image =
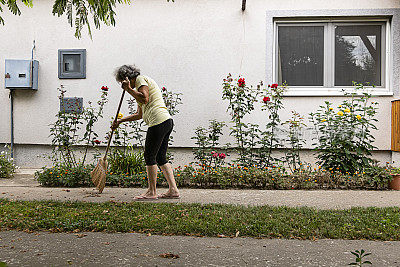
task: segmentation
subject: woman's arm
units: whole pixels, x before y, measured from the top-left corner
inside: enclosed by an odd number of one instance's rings
[[[133,90],[131,86],[130,87],[130,82],[128,78],[126,78],[122,83],[121,87],[131,95],[137,100],[137,102],[144,104],[147,104],[149,100],[149,90],[148,86],[144,85],[140,86],[137,91]]]
[[[137,112],[136,113],[125,117],[118,120],[119,122],[120,123],[128,121],[133,121],[142,119],[142,110],[138,104]]]
[[[136,113],[125,117],[120,119],[117,119],[114,124],[114,121],[111,127],[113,130],[117,128],[118,128],[119,124],[123,122],[129,121],[133,121],[142,119],[142,110],[138,104],[138,108]]]

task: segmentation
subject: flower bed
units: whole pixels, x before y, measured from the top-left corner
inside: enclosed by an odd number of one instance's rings
[[[220,167],[214,168],[210,166],[202,165],[186,165],[182,167],[175,168],[175,176],[178,187],[195,188],[212,188],[227,189],[231,188],[242,189],[273,189],[277,190],[304,189],[377,189],[381,190],[388,189],[388,183],[391,178],[388,169],[377,167],[371,168],[362,173],[356,173],[355,175],[343,174],[336,170],[312,169],[308,167],[292,173],[289,173],[285,168],[277,166],[260,168],[254,167],[244,167],[237,165],[233,165],[226,167]],[[53,187],[78,187],[80,186],[89,187],[93,186],[90,180],[89,174],[93,167],[89,165],[85,167],[72,168],[49,168],[35,174],[35,176],[41,185]],[[107,186],[130,187],[147,187],[147,181],[146,172],[141,171],[132,175],[127,174],[117,174],[110,172],[107,175]],[[157,184],[160,186],[167,186],[167,183],[161,172],[159,172]]]

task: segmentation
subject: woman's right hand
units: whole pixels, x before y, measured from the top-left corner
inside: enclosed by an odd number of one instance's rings
[[[122,122],[121,121],[120,119],[116,119],[118,120],[114,120],[111,126],[111,129],[114,130],[120,126],[118,125]]]
[[[132,89],[130,85],[130,81],[126,76],[125,80],[122,81],[121,86],[123,90],[127,91],[132,90]]]

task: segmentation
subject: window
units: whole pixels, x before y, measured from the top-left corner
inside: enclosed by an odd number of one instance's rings
[[[306,87],[312,90],[337,90],[352,86],[354,82],[373,85],[379,90],[388,90],[388,76],[385,72],[388,61],[386,57],[390,50],[387,45],[389,21],[385,19],[365,19],[361,20],[337,19],[305,21],[307,20],[283,20],[275,21],[275,41],[274,78],[279,83],[286,82],[289,87],[298,90]]]
[[[65,79],[72,78],[76,79],[81,78],[86,78],[86,49],[69,49],[67,50],[58,50],[58,60],[59,64],[58,71],[58,77],[61,79]]]
[[[280,85],[284,80],[291,86],[324,86],[324,26],[311,25],[309,26],[279,26],[278,39],[278,74]]]

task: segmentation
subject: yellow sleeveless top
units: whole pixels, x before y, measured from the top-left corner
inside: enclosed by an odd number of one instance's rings
[[[143,119],[149,127],[157,125],[171,118],[171,116],[168,111],[163,99],[161,91],[157,84],[154,80],[149,77],[142,75],[136,76],[135,86],[136,90],[140,88],[143,84],[144,85],[148,86],[149,90],[149,102],[146,104],[137,103],[142,110],[143,115]]]

